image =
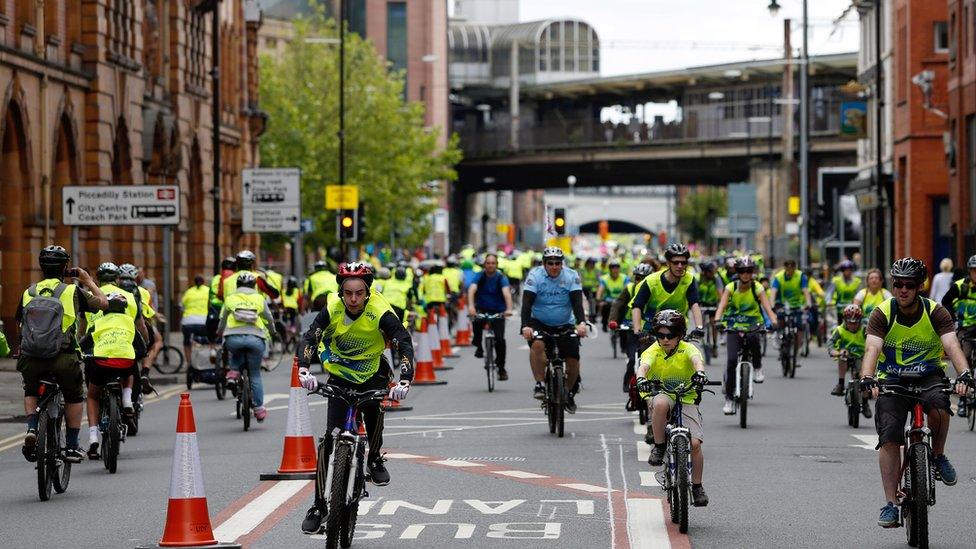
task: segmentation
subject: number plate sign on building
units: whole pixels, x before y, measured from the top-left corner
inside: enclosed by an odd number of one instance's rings
[[[112,186],[67,186],[62,188],[62,219],[64,225],[73,226],[95,225],[100,226],[125,225],[177,225],[180,220],[180,190],[178,186],[138,185],[116,185]]]
[[[301,231],[301,210],[300,187],[301,173],[298,168],[257,168],[242,170],[242,210],[243,218],[242,228],[244,232],[266,232],[295,233]]]

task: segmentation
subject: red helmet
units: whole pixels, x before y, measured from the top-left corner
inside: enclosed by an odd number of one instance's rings
[[[854,304],[849,304],[843,311],[843,317],[845,321],[852,322],[860,322],[862,318],[863,314],[862,310],[859,306]]]
[[[341,263],[338,268],[338,272],[336,277],[340,290],[345,280],[353,278],[358,278],[363,280],[368,288],[370,288],[374,278],[374,273],[372,268],[369,264],[360,262],[350,262],[346,263]]]

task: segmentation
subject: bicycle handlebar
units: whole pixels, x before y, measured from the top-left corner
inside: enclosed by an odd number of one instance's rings
[[[362,391],[357,391],[350,389],[345,389],[334,385],[326,384],[322,384],[308,394],[317,394],[325,398],[338,398],[351,406],[356,407],[365,402],[373,400],[383,400],[387,395],[389,390],[383,389],[377,389]]]
[[[484,313],[479,313],[474,315],[468,315],[469,319],[476,321],[488,321],[505,318],[507,316],[503,313],[494,313],[490,314]]]

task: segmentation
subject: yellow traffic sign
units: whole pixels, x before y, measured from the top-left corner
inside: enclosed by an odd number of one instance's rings
[[[359,206],[359,193],[358,186],[354,185],[326,185],[325,200],[325,205],[326,209],[357,209]]]
[[[788,213],[791,215],[800,215],[800,196],[790,196],[788,200]]]

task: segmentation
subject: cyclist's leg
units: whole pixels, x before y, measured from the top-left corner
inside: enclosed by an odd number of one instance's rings
[[[682,407],[682,422],[684,427],[688,428],[691,441],[692,477],[692,484],[702,485],[704,459],[702,450],[703,434],[701,415],[699,406],[691,404],[684,404]]]
[[[505,318],[501,318],[492,321],[492,327],[495,337],[495,362],[498,369],[503,370],[505,369],[507,348],[505,337]]]
[[[380,401],[372,401],[364,404],[360,407],[366,429],[369,442],[369,454],[367,458],[367,463],[375,463],[381,456],[381,451],[383,443],[384,414]],[[358,389],[363,391],[383,389],[387,388],[392,377],[392,372],[384,356],[381,360],[380,370],[373,376],[364,382]]]
[[[879,437],[879,462],[883,488],[885,493],[886,501],[897,502],[897,493],[898,483],[901,476],[901,447],[904,442],[904,429],[910,408],[914,405],[909,399],[893,395],[880,395],[877,400],[875,418],[876,431]]]
[[[574,337],[561,337],[558,342],[560,356],[565,359],[567,380],[566,386],[571,392],[574,390],[581,371],[580,354],[579,339]]]
[[[757,333],[751,333],[746,338],[746,344],[750,350],[751,360],[754,370],[760,370],[762,367],[761,338],[761,334]]]
[[[601,325],[603,333],[608,331],[608,327],[610,311],[610,303],[605,301],[600,304],[601,308]]]
[[[74,354],[61,353],[52,359],[52,367],[63,395],[65,403],[66,435],[66,447],[70,449],[77,449],[80,430],[84,409],[85,397],[82,365]]]
[[[932,433],[932,445],[935,456],[943,455],[949,427],[950,419],[950,403],[949,396],[938,389],[931,389],[921,394],[920,397],[923,403],[928,422],[928,426]]]
[[[188,365],[192,363],[192,337],[195,332],[194,327],[183,324],[181,326],[181,330],[183,338],[183,353]]]
[[[244,342],[245,347],[244,354],[247,358],[247,366],[251,387],[251,397],[253,409],[264,410],[263,395],[263,382],[261,374],[261,363],[267,348],[267,344],[264,339],[253,335],[241,336],[247,339]]]
[[[472,321],[472,342],[475,348],[476,354],[481,354],[483,343],[483,321]],[[497,338],[497,332],[496,335]]]
[[[654,435],[654,441],[656,445],[663,446],[666,442],[665,434],[667,421],[670,417],[674,403],[669,396],[663,393],[659,393],[648,401],[648,408],[651,418],[652,431]]]
[[[85,377],[88,382],[87,391],[87,415],[89,431],[89,441],[90,445],[99,443],[99,401],[101,386],[101,380],[97,379],[94,364],[86,363],[85,372]]]
[[[727,333],[727,360],[724,384],[725,398],[730,401],[733,398],[736,381],[736,368],[740,347],[743,343],[739,333],[731,331]]]
[[[229,371],[227,377],[229,381],[235,382],[239,378],[239,374],[245,363],[245,357],[243,349],[242,335],[228,335],[224,337],[224,344],[227,350]]]
[[[530,342],[530,364],[534,379],[537,383],[541,383],[545,378],[545,372],[547,356],[547,348],[550,344],[543,340],[534,340]],[[538,330],[542,326],[538,323],[531,320],[530,325],[533,329]]]

